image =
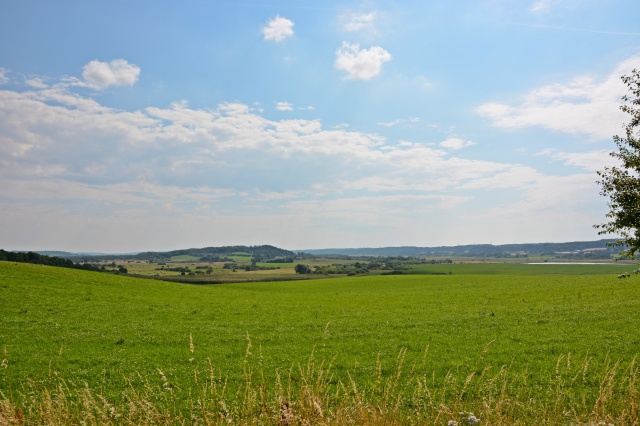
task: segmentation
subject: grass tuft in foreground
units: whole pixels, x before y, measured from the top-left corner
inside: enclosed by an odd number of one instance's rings
[[[640,421],[639,367],[635,359],[626,364],[607,359],[601,366],[594,366],[589,359],[573,360],[570,355],[562,355],[545,372],[535,372],[545,380],[533,386],[528,381],[529,373],[512,370],[509,366],[494,367],[486,365],[467,375],[452,370],[439,382],[426,363],[427,350],[421,361],[405,366],[406,349],[401,350],[395,362],[394,373],[385,378],[380,361],[370,380],[359,384],[347,373],[348,381],[336,380],[332,372],[332,361],[317,361],[312,353],[306,364],[276,373],[273,381],[267,382],[264,377],[274,377],[263,370],[261,350],[255,357],[249,338],[243,365],[244,384],[236,392],[228,392],[226,376],[208,360],[195,359],[193,340],[190,338],[192,372],[176,382],[189,384],[188,389],[178,389],[159,368],[153,377],[138,376],[136,385],[128,381],[118,402],[111,401],[85,383],[74,383],[53,371],[47,380],[22,383],[19,389],[0,390],[0,425],[49,424],[123,425],[166,424],[248,425],[253,424],[294,425],[405,425],[409,424],[432,425],[638,425]],[[6,351],[0,367],[10,376],[11,366]],[[594,380],[598,392],[592,392]],[[477,365],[484,361],[481,353]]]

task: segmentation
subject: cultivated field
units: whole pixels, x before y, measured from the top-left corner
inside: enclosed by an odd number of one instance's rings
[[[0,424],[43,423],[135,424],[146,423],[261,424],[449,424],[574,424],[640,424],[639,372],[636,358],[640,351],[640,295],[637,279],[617,280],[615,274],[633,269],[627,265],[419,265],[413,275],[365,276],[300,281],[196,286],[43,266],[0,262],[0,346],[4,350],[0,367]]]
[[[351,267],[356,264],[380,263],[380,267],[358,272],[357,275],[386,275],[392,272],[402,274],[498,274],[532,275],[559,274],[617,274],[634,270],[636,264],[625,261],[615,263],[610,260],[601,260],[597,263],[573,261],[567,264],[554,264],[555,259],[551,257],[537,257],[513,259],[502,259],[498,261],[476,260],[472,258],[457,258],[451,259],[439,258],[427,260],[418,259],[396,260],[385,263],[375,258],[357,260],[345,258],[312,258],[283,263],[252,262],[252,256],[248,254],[238,253],[228,258],[233,262],[202,262],[198,257],[186,255],[172,257],[169,261],[157,262],[134,260],[118,261],[117,266],[124,266],[130,275],[188,283],[199,283],[208,284],[238,282],[257,282],[303,280],[326,278],[341,278],[349,275],[343,271],[342,273],[296,274],[294,268],[298,263],[308,265],[312,271],[318,268],[335,269],[336,264]],[[112,269],[116,269],[116,262],[106,261],[98,264]],[[252,270],[251,265],[258,267]]]

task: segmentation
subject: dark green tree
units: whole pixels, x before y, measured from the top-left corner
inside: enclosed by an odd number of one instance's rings
[[[298,264],[295,267],[295,272],[299,274],[307,274],[311,273],[311,269],[308,265]]]
[[[601,179],[598,183],[601,187],[600,194],[609,198],[608,206],[610,210],[606,216],[610,221],[594,226],[600,230],[598,234],[614,234],[618,236],[617,240],[609,245],[621,247],[621,258],[636,258],[636,254],[640,249],[640,70],[634,69],[631,74],[622,76],[622,81],[627,87],[630,93],[622,97],[624,104],[619,108],[624,112],[630,115],[630,120],[625,127],[625,135],[612,137],[618,149],[609,154],[618,161],[618,165],[607,167],[597,173]],[[634,272],[639,273],[640,269]]]

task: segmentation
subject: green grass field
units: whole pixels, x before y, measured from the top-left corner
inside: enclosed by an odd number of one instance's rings
[[[372,276],[306,281],[195,286],[34,265],[0,262],[0,345],[5,353],[0,371],[0,398],[37,418],[37,410],[29,405],[43,389],[60,389],[61,379],[69,390],[87,388],[116,405],[126,406],[126,389],[156,389],[158,395],[170,387],[173,403],[163,402],[174,414],[193,410],[198,374],[207,376],[214,370],[216,386],[224,387],[229,406],[247,407],[247,382],[267,396],[280,395],[277,384],[285,380],[302,395],[306,381],[327,374],[324,386],[342,398],[318,396],[339,407],[349,397],[361,404],[387,399],[390,386],[396,383],[394,400],[404,401],[390,423],[447,424],[447,418],[431,418],[437,407],[485,409],[485,422],[497,411],[488,395],[509,395],[511,415],[522,420],[521,424],[537,424],[527,416],[527,404],[541,404],[549,420],[539,423],[555,424],[570,403],[575,424],[614,415],[597,407],[609,374],[618,373],[616,395],[623,399],[608,398],[612,408],[637,405],[639,393],[630,380],[638,375],[634,360],[640,352],[640,293],[637,279],[618,280],[620,265],[425,265],[415,269],[416,275]],[[416,407],[428,401],[427,395],[440,395],[443,403],[418,413]],[[298,366],[307,366],[312,357],[316,367],[299,371]],[[449,272],[454,271],[452,275],[430,275],[431,271]],[[405,367],[399,380],[399,359]],[[417,403],[414,393],[422,392]],[[363,394],[348,390],[357,387]]]
[[[178,256],[172,256],[171,259],[172,262],[194,262],[199,260],[200,259],[198,256],[186,255],[180,255]]]
[[[405,273],[416,274],[432,274],[436,273],[445,274],[484,275],[534,275],[538,276],[547,275],[581,275],[604,274],[617,275],[630,272],[638,267],[635,263],[622,262],[618,263],[602,263],[596,264],[575,262],[554,264],[553,262],[535,264],[529,263],[498,263],[469,262],[465,263],[441,264],[430,265],[426,264],[412,266],[411,271],[404,271]]]
[[[304,259],[289,263],[268,263],[258,262],[257,266],[265,268],[278,268],[271,270],[261,270],[245,271],[245,266],[250,265],[251,256],[239,252],[230,257],[237,263],[235,270],[223,267],[226,262],[201,262],[193,256],[174,256],[171,261],[158,264],[145,261],[127,261],[120,263],[127,268],[129,274],[138,276],[171,279],[181,282],[199,283],[253,282],[318,279],[333,277],[345,278],[346,274],[327,275],[317,274],[297,275],[294,270],[296,264],[301,263],[312,267],[339,264],[353,265],[356,261],[351,259],[338,259],[324,258]],[[459,258],[452,263],[436,264],[413,264],[410,269],[402,269],[403,274],[468,274],[479,275],[493,274],[534,275],[553,275],[566,274],[570,275],[593,274],[618,274],[633,271],[636,265],[627,262],[591,264],[575,262],[567,264],[554,264],[552,259],[541,260],[539,264],[524,263],[531,259],[508,259],[493,263]],[[181,267],[188,268],[193,272],[202,272],[211,266],[212,273],[183,274],[179,271],[168,269]],[[389,274],[384,270],[372,270],[367,275]]]

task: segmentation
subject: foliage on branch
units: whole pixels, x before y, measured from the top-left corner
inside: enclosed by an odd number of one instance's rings
[[[607,167],[599,171],[601,190],[600,194],[609,198],[608,204],[610,211],[606,216],[610,221],[594,226],[600,230],[599,234],[616,234],[619,238],[609,245],[622,247],[620,254],[622,258],[636,258],[636,254],[640,249],[640,70],[634,69],[631,74],[622,76],[622,81],[627,87],[630,93],[621,98],[625,103],[619,108],[624,112],[630,115],[630,120],[625,127],[625,133],[623,137],[617,135],[613,137],[618,150],[609,154],[618,161],[618,165]]]

